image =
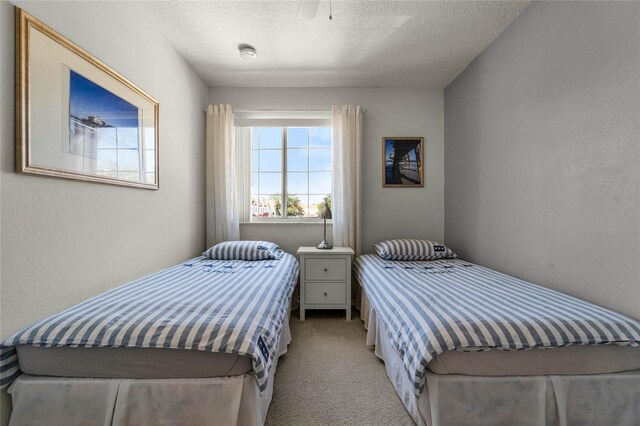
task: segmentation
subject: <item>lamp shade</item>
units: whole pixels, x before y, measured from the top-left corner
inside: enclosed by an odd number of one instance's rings
[[[329,207],[328,207],[325,202],[325,205],[319,209],[318,214],[318,218],[323,219],[332,219],[332,213]]]

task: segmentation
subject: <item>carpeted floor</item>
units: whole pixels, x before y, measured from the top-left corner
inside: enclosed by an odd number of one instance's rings
[[[345,322],[344,311],[306,311],[306,321],[300,322],[296,310],[291,317],[292,340],[287,354],[280,358],[275,376],[274,394],[266,422],[269,426],[279,425],[410,425],[414,424],[394,390],[386,374],[383,363],[366,344],[366,332],[356,310],[352,322]]]

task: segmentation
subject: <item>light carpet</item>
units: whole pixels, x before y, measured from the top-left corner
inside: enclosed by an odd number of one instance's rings
[[[384,363],[376,357],[372,349],[366,346],[366,332],[356,310],[352,321],[346,323],[343,311],[306,311],[306,322],[299,321],[297,312],[293,313],[291,320],[292,341],[287,354],[279,359],[274,385],[274,394],[265,425],[410,425],[414,424],[397,395],[386,374]]]

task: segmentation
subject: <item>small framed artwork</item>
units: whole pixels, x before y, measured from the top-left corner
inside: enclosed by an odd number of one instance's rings
[[[424,138],[420,137],[386,137],[382,139],[383,163],[383,187],[397,187],[412,188],[424,186]]]
[[[159,189],[158,165],[158,135],[159,105],[157,101],[113,69],[21,9],[16,7],[16,166],[17,172],[152,189]]]

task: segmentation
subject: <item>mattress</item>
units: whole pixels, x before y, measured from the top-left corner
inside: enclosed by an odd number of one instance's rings
[[[18,345],[17,350],[20,368],[24,373],[41,376],[142,379],[203,378],[231,376],[245,374],[252,371],[252,358],[233,354],[174,349],[154,348],[113,348],[109,347],[95,348],[71,347],[38,347],[27,345]]]
[[[459,350],[445,350],[423,363],[428,371],[442,375],[503,376],[580,375],[614,373],[640,369],[640,347],[614,344],[588,344],[571,344],[560,347],[535,347],[524,350],[501,350],[494,348],[463,348]],[[383,308],[388,308],[388,304],[393,304],[392,310],[382,309],[387,312],[407,310],[415,312],[426,311],[431,302],[434,311],[447,309],[451,312],[456,309],[455,298],[445,299],[445,290],[454,294],[464,285],[465,276],[456,272],[463,268],[466,273],[479,266],[468,267],[468,262],[459,261],[397,262],[383,261],[376,256],[363,256],[356,261],[358,282],[364,287],[361,293],[361,316],[367,328],[370,314],[378,311],[377,305],[371,301],[366,283],[389,287],[387,298],[380,303]],[[470,339],[473,332],[488,324],[482,317],[486,312],[478,311],[478,319],[471,316],[471,311],[467,310],[458,319],[457,326],[464,327],[466,321],[472,325],[468,329]],[[403,360],[408,371],[405,346],[399,345],[398,334],[387,331],[395,349]],[[421,343],[416,323],[409,323],[404,335],[411,341]],[[520,312],[521,319],[523,313],[532,317],[543,317],[548,311],[533,304],[529,308],[529,312]],[[495,272],[498,282],[491,280],[491,275],[485,278],[486,284],[495,287],[506,287],[499,281],[515,279]],[[394,286],[407,285],[407,294],[394,298],[388,295],[394,293]],[[563,321],[569,318],[573,321],[583,315],[582,306],[577,306],[578,314],[566,311]],[[584,321],[598,321],[599,306],[589,311],[593,317]],[[627,320],[632,331],[638,325],[634,321],[620,315],[617,320]],[[439,321],[440,327],[425,330],[436,335],[444,329]],[[499,294],[493,292],[494,301],[500,302]],[[375,273],[367,279],[364,269]],[[407,301],[411,305],[401,305],[399,301]],[[372,260],[363,264],[362,258]],[[422,271],[436,273],[423,275]],[[604,310],[601,314],[608,315],[609,311]],[[390,273],[385,281],[385,271]],[[618,328],[619,322],[612,325]],[[407,295],[421,296],[412,298]],[[544,300],[539,298],[538,305]],[[493,319],[498,312],[496,308]],[[551,296],[558,295],[554,291]]]
[[[11,425],[87,425],[90,419],[95,424],[118,426],[195,425],[223,426],[230,425],[264,425],[273,392],[273,382],[279,357],[286,353],[291,339],[288,316],[279,337],[279,345],[273,367],[269,372],[267,389],[262,393],[252,373],[223,377],[164,379],[128,379],[104,378],[48,377],[23,374],[16,379],[8,391],[12,399]]]
[[[640,348],[611,345],[602,345],[598,346],[571,346],[549,349],[535,349],[520,351],[508,351],[492,350],[476,352],[448,351],[438,356],[427,364],[427,369],[436,374],[457,374],[475,376],[527,376],[550,375],[580,375],[613,373],[640,369]]]
[[[564,426],[569,425],[592,426],[612,425],[637,426],[640,414],[640,381],[640,370],[607,374],[524,376],[482,376],[451,374],[436,374],[426,371],[427,386],[420,396],[414,396],[412,380],[406,375],[402,359],[394,348],[385,325],[371,309],[363,318],[368,325],[367,344],[375,346],[375,355],[384,361],[386,372],[400,399],[418,426],[444,426],[448,425],[465,426],[489,425],[496,426]],[[568,348],[545,350],[538,349],[513,353],[517,355],[527,352],[545,352],[556,353]],[[474,357],[479,353],[471,353]]]
[[[240,374],[251,370],[263,392],[266,388],[270,370],[275,359],[281,333],[287,318],[292,293],[298,278],[298,261],[286,252],[280,259],[259,261],[215,260],[199,257],[108,291],[26,327],[0,344],[0,387],[7,387],[26,369],[30,374],[81,377],[107,377],[164,378],[213,377],[223,374]],[[245,357],[251,359],[251,369],[247,368]]]

